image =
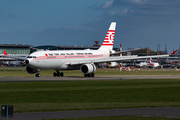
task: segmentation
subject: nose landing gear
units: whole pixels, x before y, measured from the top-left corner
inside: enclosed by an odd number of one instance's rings
[[[40,70],[38,69],[34,70],[36,71],[36,75],[34,76],[39,77],[40,77],[40,72],[39,74]]]
[[[36,77],[40,77],[40,73],[36,73]]]

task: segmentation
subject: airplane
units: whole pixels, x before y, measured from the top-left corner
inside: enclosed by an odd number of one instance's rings
[[[95,64],[106,62],[114,62],[119,61],[146,58],[150,56],[140,56],[142,57],[134,56],[110,56],[117,53],[113,50],[114,38],[115,34],[116,22],[112,22],[107,32],[104,40],[102,44],[98,50],[89,50],[91,49],[83,50],[59,50],[43,51],[39,51],[31,53],[25,60],[27,73],[31,74],[35,74],[36,77],[40,77],[40,70],[45,70],[52,69],[56,71],[53,74],[54,77],[63,77],[64,73],[63,72],[59,72],[59,70],[75,70],[80,69],[81,71],[84,75],[84,77],[93,77],[95,76],[94,72],[96,71],[96,66]],[[152,58],[157,57],[165,57],[170,55],[155,55],[157,56],[151,56]],[[5,57],[12,57],[6,54]],[[171,55],[175,53],[176,52],[174,52],[170,54]]]
[[[107,66],[110,68],[114,68],[119,67],[119,63],[115,62],[109,62],[111,63]]]
[[[152,62],[152,58],[150,58],[150,65],[154,67],[155,68],[159,67],[161,65],[157,62]]]
[[[140,62],[139,64],[135,64],[138,66],[143,67],[148,65],[147,61],[147,57],[145,62]]]

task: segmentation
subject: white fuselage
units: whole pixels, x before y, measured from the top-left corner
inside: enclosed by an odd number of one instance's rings
[[[156,67],[160,66],[159,63],[155,63],[151,62],[151,65],[154,67]]]
[[[86,63],[86,61],[89,62],[87,61],[93,62],[93,60],[99,59],[103,59],[109,57],[109,53],[108,51],[92,50],[54,50],[52,51],[41,51],[35,52],[31,54],[27,58],[27,59],[29,62],[28,66],[32,68],[41,69],[53,69],[57,70],[74,69],[79,69],[80,66],[73,66],[73,65],[70,67],[67,65],[72,63],[70,62],[82,62]]]
[[[148,65],[147,62],[142,62],[138,65],[142,67],[144,66],[147,66]]]

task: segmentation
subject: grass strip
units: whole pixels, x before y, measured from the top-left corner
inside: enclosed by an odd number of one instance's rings
[[[121,71],[120,73],[119,69],[97,69],[95,73],[95,76],[103,76],[120,75],[180,75],[180,72],[177,70],[167,70],[163,69],[147,70],[143,70],[135,69],[131,71]],[[23,77],[21,76],[29,77],[33,77],[36,75],[34,74],[28,74],[26,71],[25,67],[21,68],[22,67],[18,68],[13,68],[5,67],[1,67],[0,70],[0,77]],[[80,70],[71,70],[69,71],[60,71],[65,73],[63,74],[66,76],[84,76],[81,72]],[[53,73],[56,71],[54,70],[43,70],[40,72],[41,76],[53,76]]]
[[[180,93],[179,95],[180,87],[180,80],[176,79],[175,80],[171,79],[172,80],[128,80],[120,81],[116,80],[88,81],[57,81],[35,82],[0,82],[0,104],[9,104],[14,106],[14,112],[35,112],[52,111],[75,110],[87,110],[104,109],[127,108],[150,107],[173,107],[180,106]]]

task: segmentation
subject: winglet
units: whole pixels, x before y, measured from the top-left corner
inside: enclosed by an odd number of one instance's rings
[[[7,53],[8,52],[4,51],[4,55],[7,55]]]
[[[171,55],[175,54],[177,51],[176,49],[174,52],[169,55]]]

